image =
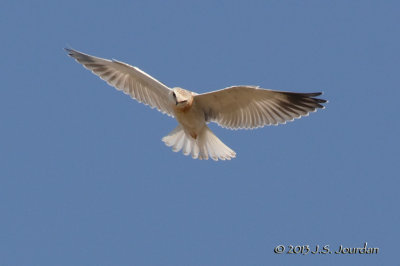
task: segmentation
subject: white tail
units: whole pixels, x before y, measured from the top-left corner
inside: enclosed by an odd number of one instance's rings
[[[225,160],[229,160],[236,157],[236,153],[227,146],[216,136],[213,133],[207,126],[204,126],[197,138],[197,139],[192,138],[190,135],[186,134],[184,130],[180,124],[175,129],[162,139],[162,140],[167,146],[172,147],[173,152],[177,152],[182,149],[183,154],[187,155],[191,154],[192,158],[201,160],[204,159],[206,160],[210,157],[217,162],[218,159]]]

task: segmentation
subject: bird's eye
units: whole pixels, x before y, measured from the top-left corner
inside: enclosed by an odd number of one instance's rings
[[[176,98],[175,92],[173,92],[173,97]]]

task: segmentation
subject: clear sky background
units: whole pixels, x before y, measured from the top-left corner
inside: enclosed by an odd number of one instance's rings
[[[0,129],[0,265],[338,265],[398,265],[400,182],[399,168],[400,30],[399,1],[45,1],[6,1],[0,3],[1,56]],[[237,152],[237,158],[228,162],[198,161],[171,151],[160,140],[176,126],[176,121],[131,99],[108,85],[68,57],[63,49],[67,46],[97,56],[117,59],[139,67],[169,86],[178,86],[200,93],[240,84],[257,85],[265,88],[301,92],[323,91],[328,103],[326,108],[294,122],[251,131],[230,131],[212,124],[211,128],[221,140]],[[380,249],[379,255],[305,255],[273,254],[276,245],[329,245],[334,252],[339,246],[362,247],[365,242]]]

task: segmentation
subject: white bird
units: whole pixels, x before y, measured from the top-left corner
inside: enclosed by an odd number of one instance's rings
[[[177,119],[179,125],[161,140],[175,152],[182,150],[184,155],[190,155],[195,159],[206,159],[210,157],[214,160],[229,160],[236,157],[236,153],[222,142],[207,126],[207,122],[214,122],[225,128],[234,129],[251,129],[271,125],[283,124],[289,121],[305,116],[319,108],[325,108],[321,104],[327,101],[317,98],[322,92],[312,93],[297,93],[262,89],[257,86],[234,86],[211,92],[200,94],[176,87],[171,89],[138,68],[116,60],[109,60],[88,55],[75,50],[66,48],[67,53],[78,62],[115,88],[122,91],[138,101],[157,109],[161,112]]]

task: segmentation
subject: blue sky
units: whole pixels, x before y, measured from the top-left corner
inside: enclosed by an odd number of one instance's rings
[[[0,10],[2,87],[0,97],[0,265],[377,265],[398,263],[399,213],[399,102],[400,22],[398,1],[205,1],[1,1]],[[237,158],[229,162],[198,161],[171,151],[160,140],[177,125],[174,120],[133,100],[109,86],[68,57],[63,49],[67,46],[101,57],[117,59],[139,67],[169,86],[178,86],[200,93],[239,84],[258,85],[265,88],[301,92],[323,91],[328,103],[326,108],[292,123],[250,131],[230,131],[213,124],[211,128],[219,138],[238,153]],[[278,245],[329,245],[333,251],[341,245],[361,248],[366,241],[370,247],[380,247],[379,255],[306,255],[274,254],[273,249]]]

